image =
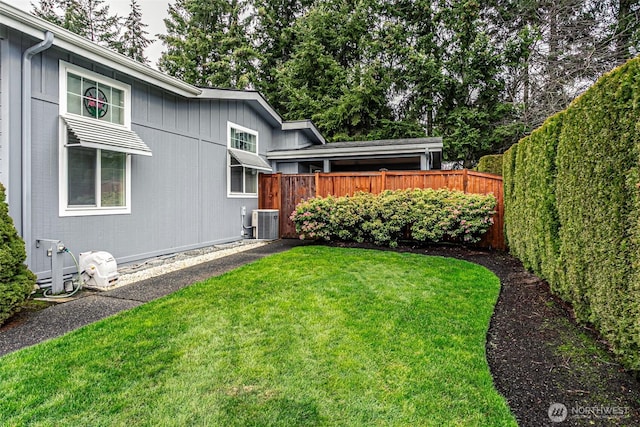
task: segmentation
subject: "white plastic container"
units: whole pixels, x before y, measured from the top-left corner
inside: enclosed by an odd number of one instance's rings
[[[117,264],[114,258],[110,253],[103,251],[91,251],[89,252],[80,253],[79,264],[84,282],[84,286],[91,288],[105,289],[113,286],[117,283],[119,276],[117,269]]]

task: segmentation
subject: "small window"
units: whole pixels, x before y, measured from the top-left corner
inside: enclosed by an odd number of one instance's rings
[[[258,132],[228,122],[228,195],[231,197],[256,197],[258,190],[258,175],[259,171],[270,171],[271,169],[268,163],[258,155]]]
[[[123,125],[125,124],[124,115],[124,90],[116,88],[104,83],[69,72],[67,75],[67,112],[85,117],[93,118],[112,123]]]
[[[236,149],[253,153],[257,153],[257,135],[246,131],[242,131],[232,127],[230,131],[230,147]]]

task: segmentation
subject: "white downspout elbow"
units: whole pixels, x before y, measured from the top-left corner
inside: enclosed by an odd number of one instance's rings
[[[25,242],[25,246],[27,257],[27,264],[31,259],[31,255],[33,242],[32,237],[32,217],[31,200],[32,196],[31,179],[31,131],[32,125],[31,102],[31,60],[33,56],[51,47],[55,36],[48,30],[43,41],[29,48],[23,53],[22,62],[22,105],[21,123],[22,177],[21,181],[22,187],[21,225],[22,237]]]

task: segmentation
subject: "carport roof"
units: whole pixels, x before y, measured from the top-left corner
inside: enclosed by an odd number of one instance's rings
[[[438,151],[442,149],[442,138],[438,137],[430,137],[428,138],[411,138],[387,140],[361,141],[339,142],[329,143],[322,145],[315,145],[299,149],[273,150],[267,153],[268,160],[290,160],[314,158],[329,158],[351,156],[359,157],[361,156],[426,154],[429,151]]]

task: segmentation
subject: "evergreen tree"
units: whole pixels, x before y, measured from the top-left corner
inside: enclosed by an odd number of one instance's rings
[[[283,108],[281,93],[277,81],[277,70],[286,62],[291,59],[295,43],[294,30],[294,24],[309,8],[314,0],[254,0],[252,41],[258,53],[257,79],[256,86],[279,112]]]
[[[276,78],[276,85],[279,89],[279,103],[282,108],[281,112],[286,119],[293,120],[312,118],[317,121],[318,114],[335,105],[341,94],[343,87],[347,85],[347,72],[327,49],[319,35],[324,32],[325,19],[321,11],[314,9],[297,22],[293,30],[296,40],[291,57],[278,68]]]
[[[31,3],[32,10],[32,14],[53,23],[57,25],[61,25],[62,21],[61,17],[58,13],[59,6],[60,2],[59,0],[39,0],[37,4]]]
[[[41,0],[37,6],[32,3],[32,13],[51,22],[103,46],[118,50],[119,46],[120,18],[116,15],[110,14],[108,5],[104,5],[105,0]]]
[[[278,99],[286,119],[312,118],[328,140],[381,139],[402,136],[423,136],[424,132],[417,121],[398,121],[389,100],[392,82],[388,66],[381,54],[379,21],[381,20],[379,4],[374,1],[349,2],[337,0],[318,3],[297,20],[291,31],[291,57],[278,68],[275,87],[279,88]]]
[[[31,293],[35,284],[36,277],[27,267],[24,263],[26,258],[25,243],[17,233],[12,218],[9,216],[4,187],[0,182],[0,325],[15,312],[17,311]]]
[[[640,53],[640,0],[613,0],[612,8],[616,19],[613,28],[616,63],[621,64],[630,58]]]
[[[169,6],[169,17],[164,20],[168,34],[158,35],[166,47],[158,63],[161,70],[192,84],[205,87],[249,88],[254,80],[254,62],[256,55],[247,37],[249,28],[248,19],[244,18],[246,5],[242,0],[178,0],[175,4]]]
[[[592,84],[602,74],[637,54],[640,46],[637,39],[640,29],[640,0],[490,0],[488,8],[490,12],[484,17],[492,26],[492,40],[509,60],[504,72],[507,80],[508,96],[511,101],[522,106],[521,112],[522,120],[530,130],[540,125],[545,118],[566,107],[570,101]]]
[[[444,139],[446,156],[452,160],[462,160],[465,167],[472,167],[481,156],[492,152],[503,145],[503,140],[510,131],[518,131],[518,126],[512,127],[510,121],[514,114],[512,106],[504,102],[504,81],[501,75],[504,59],[501,53],[497,51],[489,39],[487,24],[481,19],[483,7],[480,2],[465,0],[451,1],[451,7],[441,9],[441,23],[446,28],[443,39],[443,54],[442,58],[443,76],[439,105],[436,122],[440,132]],[[510,142],[515,142],[516,136]]]
[[[436,0],[398,0],[386,3],[385,8],[386,21],[383,26],[383,46],[382,53],[387,63],[391,64],[393,98],[398,100],[396,107],[398,115],[406,119],[418,121],[424,124],[428,136],[435,136],[435,115],[438,107],[444,79],[443,60],[445,47],[441,42],[439,32],[443,29],[439,22],[440,14]]]
[[[109,11],[109,6],[104,4],[105,0],[61,0],[65,11],[62,24],[63,27],[84,37],[98,44],[117,49],[118,45],[118,36],[120,29],[120,18],[116,15],[111,15]]]
[[[123,32],[118,45],[118,51],[135,60],[144,64],[148,64],[149,60],[145,56],[144,51],[151,42],[147,37],[148,33],[145,29],[147,25],[142,23],[141,18],[141,11],[137,0],[131,0],[130,8],[130,12],[124,23]]]

